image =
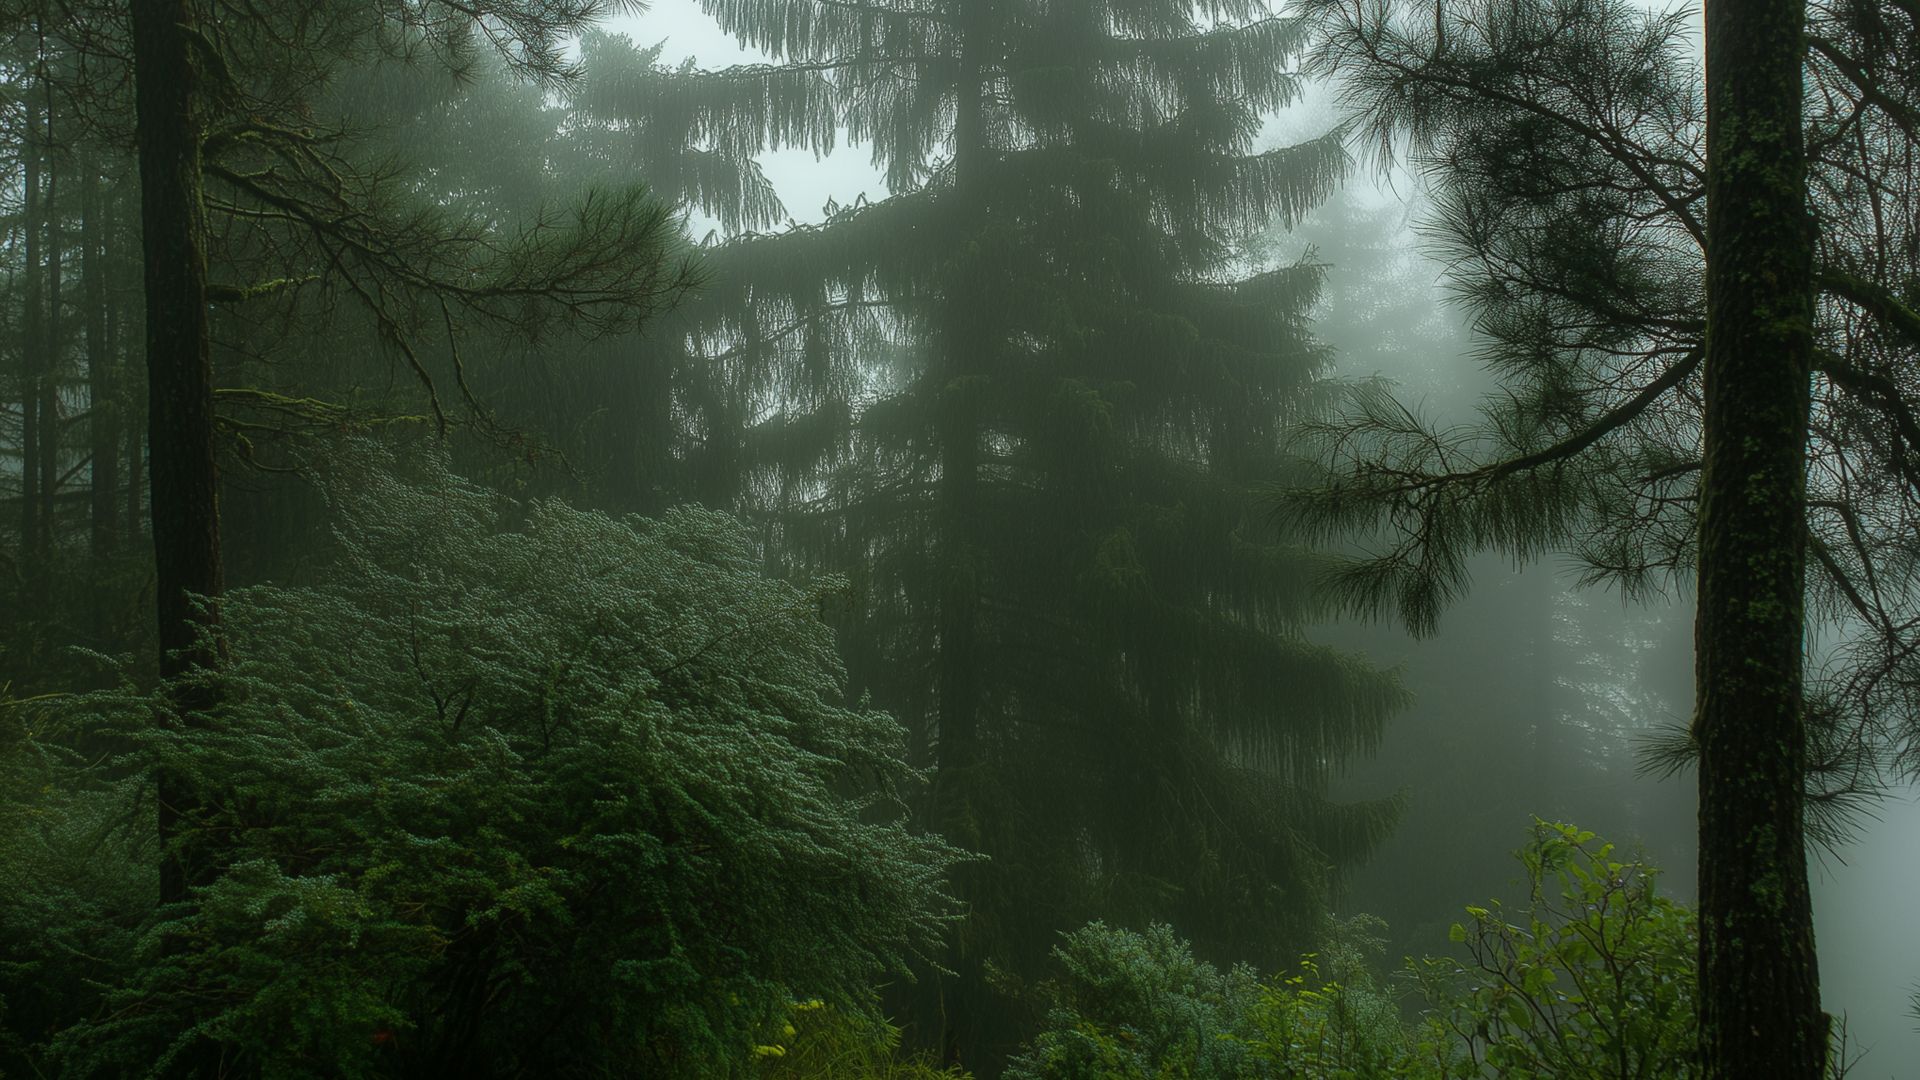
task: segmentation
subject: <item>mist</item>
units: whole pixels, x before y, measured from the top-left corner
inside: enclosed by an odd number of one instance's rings
[[[83,2],[0,10],[0,1075],[905,1078],[1625,1077],[1920,1077],[1917,584],[1920,200],[1911,169],[1920,15],[1884,0],[1793,8],[1796,56],[1718,37],[1693,8],[1622,0],[1408,3],[977,0],[491,0],[478,4]],[[1797,65],[1804,92],[1766,102],[1704,69],[1715,40],[1745,65]],[[1786,137],[1743,155],[1708,147],[1707,117],[1762,111]]]

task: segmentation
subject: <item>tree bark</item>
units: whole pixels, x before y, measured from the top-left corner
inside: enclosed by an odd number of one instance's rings
[[[144,387],[138,385],[141,370],[130,360],[122,370],[122,396],[128,404],[122,449],[125,465],[123,535],[131,545],[137,545],[141,537],[150,531],[142,495],[146,485],[146,434],[143,422],[145,411],[133,406],[144,393]],[[123,338],[131,333],[132,318],[111,320],[120,328],[112,335]]]
[[[46,301],[38,386],[39,399],[38,414],[40,448],[38,491],[42,504],[36,516],[40,532],[34,542],[43,559],[51,559],[54,548],[56,497],[60,484],[62,440],[59,391],[64,344],[62,318],[62,235],[58,196],[59,169],[55,152],[54,114],[50,93],[43,127],[47,156],[43,167],[46,175],[42,217],[46,234]]]
[[[980,380],[988,376],[989,320],[979,285],[981,255],[974,249],[986,213],[980,174],[989,152],[985,135],[986,53],[994,19],[992,0],[971,0],[963,6],[954,134],[953,187],[948,196],[946,237],[947,279],[939,319],[933,404],[940,473],[935,490],[936,568],[938,587],[935,746],[937,764],[934,797],[938,828],[959,843],[978,849],[978,768],[985,756],[980,733],[980,609],[983,548],[979,541]],[[983,960],[970,929],[962,927],[951,939],[945,964],[953,975],[939,974],[930,982],[939,999],[924,1009],[935,1037],[934,1047],[942,1064],[957,1065],[979,1046]],[[954,876],[955,895],[971,904],[981,892],[982,873],[965,867]]]
[[[188,36],[195,17],[190,0],[132,0],[137,135],[141,193],[149,417],[150,516],[154,543],[161,675],[173,680],[220,668],[223,659],[217,602],[222,587],[210,341],[206,297],[206,264],[197,77]],[[192,877],[176,840],[181,820],[194,809],[194,795],[179,777],[159,778],[160,830],[169,850],[161,874],[162,902],[184,900]],[[175,722],[191,725],[214,701],[210,680],[178,681]]]
[[[943,769],[963,769],[974,763],[977,755],[979,566],[976,533],[980,429],[977,390],[968,383],[982,376],[988,313],[981,310],[976,279],[978,258],[968,250],[985,214],[978,175],[986,151],[983,115],[984,75],[982,54],[989,29],[985,11],[976,9],[965,27],[956,107],[954,185],[951,195],[951,281],[944,302],[941,348],[941,382],[935,387],[941,475],[936,489],[941,600],[939,609],[938,702],[939,765]]]
[[[41,241],[43,209],[40,144],[37,105],[27,104],[26,137],[23,143],[23,183],[24,273],[21,329],[22,421],[20,541],[23,576],[30,584],[43,580],[45,553],[40,546],[41,526],[40,460],[44,438],[39,412],[41,400],[40,383],[46,349]]]
[[[1700,1049],[1706,1076],[1714,1080],[1817,1079],[1828,1051],[1826,1023],[1820,1005],[1802,820],[1807,755],[1803,703],[1806,459],[1813,336],[1813,239],[1806,206],[1806,164],[1801,121],[1804,0],[1708,0],[1706,14],[1708,134],[1707,339],[1705,358],[1705,464],[1701,489],[1695,733],[1699,754]]]
[[[102,203],[97,162],[90,161],[83,167],[81,201],[81,287],[85,309],[85,342],[88,370],[89,406],[90,551],[95,559],[104,558],[117,552],[119,532],[119,415],[120,407],[107,338],[107,316],[102,242]]]

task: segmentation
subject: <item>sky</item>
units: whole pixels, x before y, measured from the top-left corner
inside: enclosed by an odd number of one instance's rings
[[[825,217],[824,208],[830,199],[847,206],[863,193],[873,202],[887,195],[885,182],[863,148],[846,146],[843,139],[840,149],[824,159],[806,150],[791,150],[762,155],[760,163],[778,190],[789,215],[799,223],[817,223]],[[697,0],[653,0],[647,13],[609,20],[609,28],[627,35],[642,46],[665,42],[662,61],[673,66],[691,57],[702,68],[720,68],[741,63],[764,62],[768,57],[742,47],[701,11]],[[694,236],[704,236],[707,230],[696,223]]]
[[[1920,802],[1911,788],[1882,805],[1879,815],[1847,849],[1817,859],[1813,872],[1823,982],[1828,1011],[1848,1013],[1850,1032],[1868,1052],[1852,1076],[1859,1080],[1920,1080],[1920,1023],[1907,1014],[1909,996],[1920,982],[1920,934],[1915,934],[1912,905],[1920,893],[1920,859],[1914,859],[1915,840],[1920,837]],[[872,201],[886,196],[885,184],[861,148],[843,145],[823,160],[804,150],[764,155],[762,164],[796,222],[819,222],[829,198],[846,205],[863,193]],[[663,60],[674,65],[691,56],[702,67],[715,68],[767,59],[741,47],[700,10],[698,0],[655,0],[645,14],[612,20],[610,27],[645,45],[666,42]],[[1355,178],[1367,202],[1391,203],[1402,197],[1364,174]],[[1310,109],[1269,131],[1269,139],[1283,138],[1291,125],[1302,135],[1314,119]],[[1639,0],[1651,10],[1672,7],[1668,0]],[[696,236],[707,232],[696,223]]]

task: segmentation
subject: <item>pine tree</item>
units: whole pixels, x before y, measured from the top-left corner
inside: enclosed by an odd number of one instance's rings
[[[1367,133],[1388,158],[1406,144],[1443,194],[1436,231],[1503,387],[1476,424],[1438,430],[1380,394],[1322,432],[1330,476],[1292,504],[1328,528],[1378,527],[1388,542],[1346,575],[1356,607],[1395,610],[1423,630],[1465,583],[1465,558],[1490,547],[1528,558],[1557,547],[1581,556],[1591,578],[1641,593],[1673,581],[1699,584],[1697,713],[1679,756],[1700,766],[1701,1061],[1710,1076],[1818,1075],[1827,1051],[1813,952],[1803,833],[1871,790],[1876,767],[1913,765],[1913,539],[1920,499],[1916,428],[1920,195],[1911,166],[1920,111],[1920,13],[1909,3],[1854,0],[1832,5],[1708,3],[1705,72],[1687,55],[1687,12],[1648,13],[1606,0],[1349,5],[1324,0],[1322,66],[1338,72]],[[1837,639],[1825,677],[1804,685],[1809,621],[1824,621]]]
[[[1377,528],[1381,542],[1343,574],[1353,608],[1397,615],[1424,632],[1467,583],[1466,559],[1487,549],[1531,559],[1558,548],[1579,559],[1589,579],[1641,598],[1688,579],[1695,568],[1705,268],[1705,81],[1690,52],[1687,12],[1649,13],[1612,0],[1446,3],[1373,5],[1362,10],[1330,1],[1313,5],[1326,33],[1317,62],[1337,79],[1366,143],[1392,160],[1399,151],[1432,183],[1436,205],[1426,236],[1473,321],[1480,356],[1501,387],[1472,422],[1440,427],[1373,388],[1356,397],[1344,418],[1317,431],[1329,482],[1299,491],[1290,508],[1336,534]],[[1856,751],[1889,735],[1887,763],[1911,762],[1913,622],[1912,544],[1920,501],[1913,357],[1919,349],[1920,191],[1909,167],[1920,104],[1920,23],[1906,5],[1854,0],[1808,12],[1805,61],[1809,207],[1818,224],[1814,436],[1809,446],[1810,612],[1841,632],[1811,711],[1839,722],[1820,736],[1816,812],[1849,806],[1862,764]]]
[[[1767,1075],[1814,1080],[1827,1075],[1828,1019],[1821,1009],[1804,823],[1808,754],[1804,689],[1807,565],[1807,452],[1815,330],[1814,242],[1808,208],[1806,147],[1802,106],[1807,4],[1802,0],[1718,0],[1707,7],[1706,332],[1703,360],[1696,695],[1692,734],[1699,750],[1700,1054],[1709,1080]]]
[[[1096,913],[1129,919],[1165,916],[1209,947],[1279,960],[1320,913],[1331,867],[1365,853],[1391,814],[1387,806],[1337,807],[1321,795],[1327,775],[1370,746],[1402,695],[1392,679],[1299,636],[1314,611],[1315,556],[1288,545],[1250,505],[1252,488],[1273,478],[1283,425],[1313,405],[1326,356],[1304,326],[1323,269],[1307,261],[1252,271],[1236,259],[1239,243],[1277,217],[1290,223],[1327,194],[1347,169],[1340,133],[1256,152],[1261,119],[1298,93],[1286,62],[1304,43],[1304,26],[1254,2],[1194,6],[1175,2],[713,2],[707,11],[776,63],[727,75],[768,87],[757,147],[831,144],[839,133],[810,119],[822,93],[851,141],[868,146],[894,191],[885,201],[840,208],[821,226],[744,237],[710,253],[714,286],[687,310],[696,349],[715,360],[713,395],[686,411],[705,425],[712,472],[740,478],[734,495],[763,511],[775,553],[856,576],[844,638],[857,687],[911,722],[938,776],[931,813],[952,839],[993,857],[961,877],[973,913],[948,964],[959,973],[915,1019],[953,1055],[977,1060],[1005,1038],[986,977],[1035,972],[1057,933]]]

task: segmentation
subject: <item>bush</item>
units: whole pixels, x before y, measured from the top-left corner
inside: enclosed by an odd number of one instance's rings
[[[1046,1028],[1014,1062],[1008,1076],[1022,1080],[1154,1080],[1162,1078],[1344,1080],[1394,1076],[1414,1080],[1595,1080],[1642,1076],[1680,1079],[1695,1076],[1694,917],[1689,908],[1657,893],[1657,870],[1573,826],[1536,822],[1529,844],[1518,853],[1529,887],[1525,906],[1467,907],[1469,920],[1451,928],[1461,956],[1406,961],[1402,983],[1424,1006],[1420,1022],[1408,1025],[1373,965],[1381,923],[1366,917],[1329,924],[1329,943],[1292,972],[1261,981],[1243,967],[1224,972],[1196,959],[1171,929],[1157,925],[1141,935],[1094,924],[1072,933],[1055,953],[1063,972],[1052,986],[1053,1005]]]
[[[1385,923],[1373,916],[1362,915],[1346,920],[1331,920],[1322,950],[1304,957],[1295,973],[1263,982],[1254,1015],[1259,1034],[1254,1044],[1267,1076],[1360,1080],[1397,1075],[1418,1075],[1414,1041],[1403,1025],[1399,1006],[1373,967],[1383,954]]]
[[[754,1048],[760,1060],[759,1080],[970,1080],[969,1074],[958,1068],[941,1069],[926,1056],[901,1049],[899,1029],[869,1014],[837,1008],[817,999],[791,1006],[791,1015],[776,1041]]]
[[[1006,1080],[1156,1080],[1163,1077],[1201,1077],[1229,1080],[1266,1075],[1253,1048],[1259,1037],[1260,982],[1254,970],[1241,965],[1224,972],[1193,956],[1189,945],[1163,924],[1139,933],[1094,923],[1068,934],[1053,953],[1063,972],[1046,991],[1053,998],[1046,1029],[1007,1065]]]
[[[118,878],[151,884],[149,866],[127,856],[151,822],[149,776],[164,766],[189,777],[205,803],[181,835],[192,858],[211,861],[206,883],[183,909],[148,913],[103,1005],[52,1040],[53,1063],[72,1075],[156,1073],[213,1055],[233,1074],[337,1077],[387,1075],[714,1076],[751,1074],[753,1054],[796,997],[820,997],[859,1013],[875,977],[935,948],[953,908],[942,882],[958,851],[903,824],[902,796],[922,779],[903,765],[903,731],[885,714],[844,706],[843,675],[815,593],[764,578],[741,528],[723,515],[683,509],[656,521],[618,520],[549,502],[515,509],[429,465],[413,483],[373,469],[337,491],[339,563],[320,588],[247,588],[222,601],[233,656],[215,714],[190,729],[152,723],[167,699],[126,690],[72,699],[60,713],[91,742],[122,748],[106,767],[69,767],[59,783],[96,792],[80,829],[120,831]],[[9,923],[60,902],[57,880],[6,897]]]
[[[1450,937],[1465,947],[1468,959],[1432,958],[1408,965],[1429,1006],[1428,1023],[1454,1047],[1448,1075],[1479,1076],[1484,1068],[1514,1080],[1652,1076],[1678,1078],[1695,1076],[1695,930],[1692,910],[1657,893],[1658,870],[1638,860],[1620,861],[1613,846],[1573,826],[1536,821],[1531,842],[1519,853],[1530,892],[1526,908],[1511,911],[1499,902],[1466,909],[1471,921],[1453,926]]]

